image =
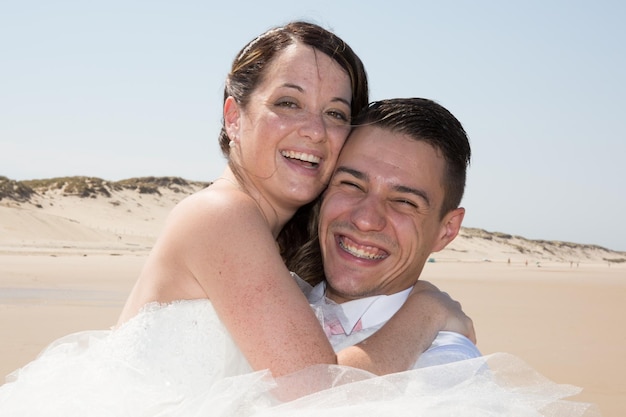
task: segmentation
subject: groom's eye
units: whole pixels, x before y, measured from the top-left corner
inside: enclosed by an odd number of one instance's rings
[[[352,188],[361,189],[361,188],[357,183],[345,180],[340,182],[340,185],[343,185],[349,188]]]
[[[408,207],[417,208],[418,206],[415,202],[407,199],[396,199],[395,202],[400,204],[405,205]]]

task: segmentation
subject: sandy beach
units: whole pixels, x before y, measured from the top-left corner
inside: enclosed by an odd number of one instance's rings
[[[509,352],[520,357],[545,376],[557,382],[580,386],[584,390],[575,399],[597,403],[605,417],[620,417],[626,415],[626,328],[619,322],[626,312],[626,262],[619,262],[626,254],[586,245],[528,242],[519,237],[466,230],[450,248],[432,258],[425,268],[423,279],[430,280],[462,303],[465,311],[473,318],[478,333],[478,346],[483,353]],[[168,213],[175,203],[200,186],[183,186],[165,188],[154,194],[142,194],[135,191],[121,190],[108,197],[83,198],[50,192],[30,196],[28,200],[0,199],[0,375],[4,376],[35,358],[44,347],[57,338],[79,330],[111,328]]]

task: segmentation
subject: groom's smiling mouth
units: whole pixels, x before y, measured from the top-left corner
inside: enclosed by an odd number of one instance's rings
[[[379,260],[387,258],[390,255],[385,251],[373,246],[359,244],[349,238],[342,235],[337,237],[337,241],[340,248],[351,255],[357,258],[367,260]]]

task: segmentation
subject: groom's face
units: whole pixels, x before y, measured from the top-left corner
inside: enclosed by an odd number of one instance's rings
[[[373,295],[392,294],[410,287],[416,282],[427,259],[433,251],[440,250],[448,216],[439,218],[444,195],[443,182],[445,161],[431,145],[400,133],[396,133],[377,127],[365,126],[356,129],[349,138],[340,155],[336,169],[323,199],[320,214],[319,236],[328,288],[327,296],[337,302],[342,302]]]

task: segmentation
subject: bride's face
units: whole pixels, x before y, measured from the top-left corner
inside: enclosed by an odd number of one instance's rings
[[[351,98],[352,94],[349,76],[333,59],[309,46],[293,44],[278,54],[267,69],[261,82],[252,94],[249,102],[244,109],[232,99],[225,105],[225,118],[229,135],[237,144],[231,151],[232,160],[242,168],[241,172],[250,183],[270,199],[296,208],[313,200],[323,189],[328,182],[335,165],[340,150],[350,130]]]

